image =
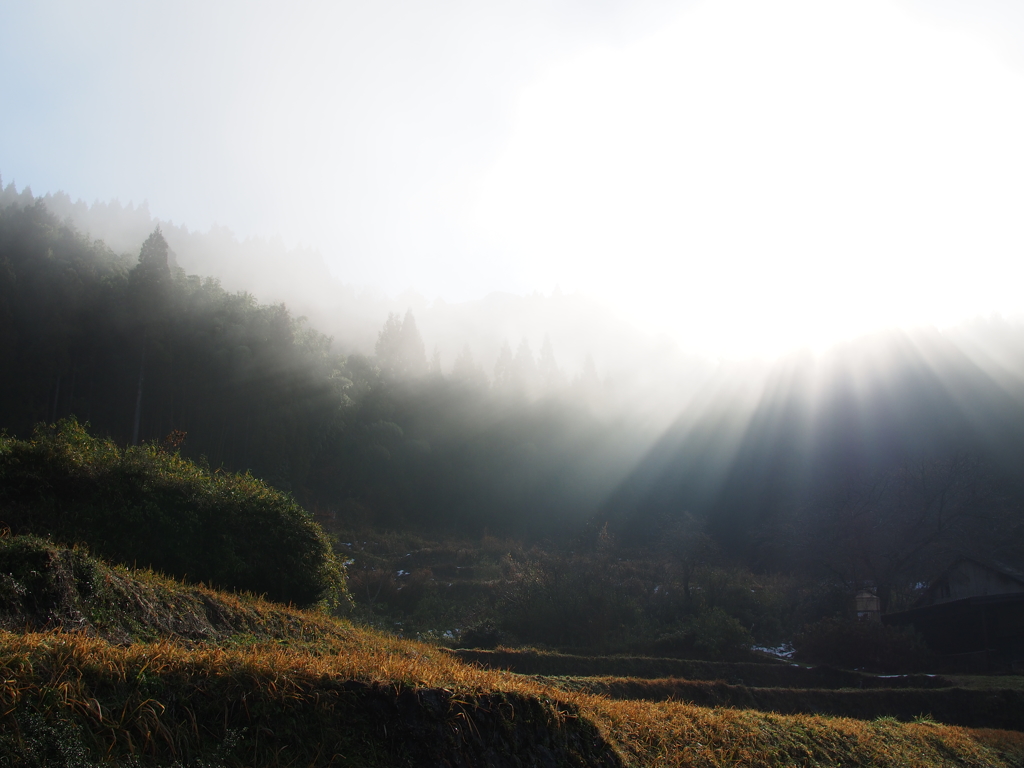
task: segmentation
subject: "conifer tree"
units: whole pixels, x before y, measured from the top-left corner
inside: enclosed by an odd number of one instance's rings
[[[510,346],[507,341],[504,341],[500,350],[498,358],[495,365],[494,374],[494,385],[496,389],[503,390],[507,390],[512,386],[514,379],[514,362]]]
[[[564,382],[564,377],[556,362],[552,346],[549,335],[545,334],[537,366],[538,374],[541,384],[546,390],[551,391],[560,387]]]
[[[382,369],[387,374],[395,378],[403,378],[420,376],[427,372],[427,363],[424,343],[410,308],[402,321],[396,314],[390,312],[386,322],[379,334],[375,347],[375,352]]]

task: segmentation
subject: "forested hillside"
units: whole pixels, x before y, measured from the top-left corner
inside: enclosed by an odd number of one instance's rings
[[[14,435],[27,435],[34,424],[73,415],[122,445],[162,439],[173,431],[183,433],[182,453],[213,467],[250,471],[294,495],[326,518],[375,525],[452,526],[547,532],[584,522],[627,469],[644,434],[623,419],[600,414],[601,386],[593,372],[562,384],[555,394],[538,397],[546,378],[560,375],[548,352],[537,365],[528,347],[503,357],[493,384],[467,350],[448,377],[430,368],[414,316],[392,317],[379,332],[376,356],[340,355],[328,339],[280,305],[260,305],[250,294],[226,292],[218,283],[174,268],[160,230],[150,233],[136,256],[122,256],[59,221],[39,202],[0,209],[0,312],[3,318],[0,423]]]
[[[0,422],[13,436],[27,436],[34,425],[73,415],[97,434],[126,446],[180,434],[182,454],[214,469],[248,470],[298,499],[334,530],[399,529],[479,535],[483,532],[592,545],[600,529],[626,549],[673,542],[687,570],[715,561],[766,572],[798,574],[848,589],[870,582],[896,607],[914,598],[914,590],[957,555],[1019,561],[1024,499],[1019,473],[1024,450],[1024,335],[1021,326],[994,317],[954,329],[902,331],[854,340],[821,354],[799,354],[768,363],[721,363],[674,420],[681,399],[658,400],[655,387],[628,400],[590,365],[569,376],[546,341],[536,356],[525,339],[514,349],[506,343],[493,366],[483,366],[467,344],[450,367],[442,365],[411,311],[381,319],[372,354],[350,354],[280,304],[262,304],[249,294],[228,292],[216,280],[184,274],[159,229],[148,233],[136,252],[119,254],[55,217],[43,203],[22,192],[0,209]],[[635,378],[659,379],[658,361],[635,368]],[[651,412],[673,423],[658,436]],[[698,533],[715,545],[702,550]]]
[[[514,355],[525,340],[532,356],[548,354],[547,361],[558,367],[567,381],[583,374],[589,363],[604,383],[610,403],[620,407],[626,403],[636,412],[639,398],[655,401],[644,416],[663,426],[715,367],[711,359],[682,352],[666,339],[646,335],[596,301],[579,294],[517,295],[497,292],[468,301],[450,302],[421,295],[411,289],[393,298],[372,287],[350,284],[345,274],[331,273],[323,255],[306,247],[288,247],[280,239],[236,238],[229,229],[218,227],[202,232],[153,216],[146,205],[123,205],[118,201],[84,203],[58,191],[40,196],[50,213],[94,239],[102,239],[116,253],[137,255],[139,246],[158,225],[170,247],[171,263],[190,273],[215,278],[230,292],[245,292],[268,304],[286,303],[293,315],[308,317],[311,325],[333,338],[335,352],[372,355],[380,329],[391,311],[401,317],[411,307],[426,342],[428,359],[437,358],[447,374],[468,349],[490,378],[506,343]],[[33,204],[35,199],[28,188],[19,193],[13,183],[0,187],[0,206]]]

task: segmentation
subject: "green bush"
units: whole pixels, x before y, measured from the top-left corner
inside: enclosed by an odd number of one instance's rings
[[[749,631],[734,617],[721,608],[717,607],[689,619],[681,630],[661,636],[653,644],[653,650],[659,653],[684,658],[691,658],[715,660],[725,660],[736,657],[752,644],[753,639]]]
[[[735,618],[719,607],[698,616],[690,622],[689,629],[692,636],[695,649],[708,657],[713,659],[724,658],[751,645],[753,640],[747,629]]]
[[[493,621],[488,619],[463,629],[458,635],[458,646],[465,648],[494,649],[505,643],[507,636],[496,625]]]
[[[798,659],[810,662],[828,664],[849,669],[863,669],[888,673],[912,672],[927,669],[932,658],[929,650],[921,637],[912,628],[887,626],[875,621],[861,621],[849,619],[829,618],[808,625],[795,637],[793,643]]]
[[[548,555],[514,565],[508,574],[509,582],[498,605],[499,627],[506,636],[524,643],[562,648],[616,649],[627,646],[645,626],[641,603],[623,579],[625,569],[621,565],[599,557]]]
[[[85,542],[96,555],[117,562],[151,568],[181,578],[221,588],[250,591],[273,600],[306,606],[323,601],[336,604],[346,598],[343,568],[336,559],[324,531],[295,501],[250,475],[210,471],[154,444],[122,450],[111,441],[92,437],[73,417],[53,425],[37,427],[31,441],[0,437],[0,523],[15,532],[48,536],[67,544]]]

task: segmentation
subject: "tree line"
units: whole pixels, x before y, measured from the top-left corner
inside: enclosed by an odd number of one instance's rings
[[[385,321],[373,356],[339,354],[330,340],[281,305],[262,305],[250,294],[227,292],[218,282],[178,270],[159,229],[150,234],[136,256],[117,254],[58,220],[39,202],[0,209],[0,425],[14,435],[27,436],[36,424],[74,415],[95,433],[126,446],[157,440],[176,430],[186,435],[181,452],[214,468],[249,471],[288,492],[326,519],[385,526],[466,526],[504,530],[551,529],[585,518],[608,488],[608,466],[617,462],[615,426],[593,417],[580,395],[594,382],[580,380],[566,397],[536,399],[540,370],[553,379],[559,375],[548,343],[537,366],[527,346],[502,369],[493,388],[467,348],[448,377],[428,361],[412,312]]]
[[[338,528],[413,528],[570,539],[586,526],[609,524],[614,537],[628,546],[672,545],[679,552],[683,589],[696,562],[690,550],[710,535],[719,555],[757,570],[798,573],[853,589],[870,583],[891,607],[907,606],[917,585],[958,554],[1019,561],[1023,491],[1017,469],[1024,454],[1024,400],[1016,368],[999,380],[936,335],[871,342],[891,360],[884,374],[853,389],[841,366],[865,351],[854,349],[827,371],[834,383],[807,397],[822,370],[801,362],[780,364],[750,408],[732,394],[743,375],[734,373],[712,382],[709,395],[647,451],[629,411],[601,412],[600,385],[592,365],[570,383],[559,370],[548,339],[535,357],[527,342],[502,349],[491,378],[466,347],[445,376],[436,354],[429,354],[411,312],[384,320],[372,355],[341,354],[329,339],[280,304],[267,304],[176,268],[160,230],[150,233],[137,254],[119,254],[55,218],[39,200],[0,208],[0,423],[12,436],[30,436],[33,426],[73,415],[97,435],[123,446],[157,441],[174,431],[186,434],[181,453],[213,470],[251,471]],[[1020,330],[994,328],[1001,360],[1023,360]]]

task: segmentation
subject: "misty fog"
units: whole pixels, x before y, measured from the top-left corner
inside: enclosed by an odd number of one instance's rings
[[[452,303],[410,292],[391,297],[378,290],[348,284],[332,276],[319,252],[304,248],[287,248],[281,240],[239,239],[224,227],[202,233],[152,217],[147,207],[121,206],[119,202],[88,204],[59,193],[42,196],[48,208],[61,219],[72,220],[78,230],[104,242],[116,252],[132,254],[155,227],[160,224],[176,264],[187,273],[217,278],[228,291],[246,291],[265,303],[284,303],[294,315],[306,317],[312,327],[332,337],[337,352],[372,354],[378,334],[389,314],[413,312],[431,360],[439,352],[442,372],[449,374],[467,345],[475,362],[490,382],[504,344],[515,354],[522,346],[532,359],[539,358],[547,338],[564,385],[582,376],[589,356],[609,402],[662,427],[701,387],[718,365],[713,358],[680,349],[668,334],[643,333],[603,304],[579,294],[517,295],[497,292],[475,301]],[[8,185],[5,199],[16,200],[16,187]]]
[[[296,268],[268,285],[265,268],[231,285],[270,301],[274,292],[347,348],[365,347],[377,324],[351,308],[387,295],[390,312],[412,308],[449,367],[463,345],[424,313],[438,297],[459,308],[495,294],[585,297],[613,310],[617,319],[710,357],[774,356],[807,345],[815,349],[885,328],[956,324],[979,315],[1019,316],[1021,177],[1024,161],[1018,136],[1024,131],[1021,15],[1003,2],[887,0],[853,3],[656,0],[628,3],[500,3],[472,9],[444,1],[423,9],[392,1],[366,8],[306,2],[288,7],[228,3],[213,11],[185,1],[168,13],[102,0],[85,7],[60,0],[11,11],[0,37],[5,77],[0,96],[12,118],[0,125],[4,181],[92,201],[147,201],[154,218],[205,233],[225,226],[242,240],[266,238],[265,248],[186,247],[168,230],[189,272],[227,277],[226,260],[259,263],[286,252]],[[524,336],[537,355],[546,331],[569,376],[580,370],[589,350],[602,377],[607,358],[592,339],[578,344],[532,311],[501,309],[470,348],[490,369],[504,339],[515,351]],[[338,322],[336,282],[355,291],[342,302],[351,322]],[[135,249],[145,234],[140,227],[114,250]]]
[[[132,271],[141,244],[159,227],[168,247],[167,261],[183,288],[208,275],[227,300],[235,291],[246,306],[279,305],[299,333],[313,333],[330,375],[324,384],[337,390],[349,425],[316,440],[358,440],[350,450],[408,454],[401,481],[385,472],[380,482],[419,485],[432,461],[448,462],[493,440],[492,466],[505,468],[459,502],[448,489],[430,504],[463,508],[459,515],[492,519],[495,504],[508,511],[524,506],[578,521],[605,518],[639,532],[647,521],[689,512],[715,523],[724,537],[743,538],[782,509],[804,505],[841,483],[911,461],[939,460],[962,451],[980,458],[1012,486],[1024,445],[1024,326],[995,316],[940,330],[930,327],[879,332],[816,351],[807,349],[774,359],[716,360],[683,351],[667,337],[644,334],[597,303],[577,295],[494,295],[457,305],[412,294],[394,297],[355,288],[332,277],[316,252],[258,239],[240,241],[224,228],[202,233],[154,219],[145,207],[74,203],[62,192],[35,199],[10,184],[3,190],[2,209],[26,215],[39,203]],[[40,416],[51,419],[75,411],[75,395],[60,389],[88,369],[83,352],[71,349],[42,396]],[[235,456],[222,438],[213,454],[230,463],[242,462],[288,485],[296,481],[295,459],[256,457],[253,446]],[[375,518],[373,494],[324,480],[319,502]],[[189,416],[168,392],[167,415],[143,423],[143,439],[154,439]],[[393,499],[384,517],[413,514]],[[315,451],[303,460],[308,483],[317,460]]]
[[[858,621],[852,596],[868,590],[885,612],[915,606],[932,578],[960,557],[1024,570],[1024,238],[1019,216],[1024,207],[1024,15],[1006,2],[674,0],[463,3],[176,3],[168,7],[44,0],[5,12],[0,51],[0,431],[19,441],[89,433],[128,455],[175,453],[201,474],[250,473],[293,499],[355,559],[354,541],[480,557],[467,614],[495,644],[494,622],[522,642],[584,644],[592,616],[610,649],[651,650],[730,630],[737,645],[789,639],[808,622]],[[400,624],[425,605],[446,606],[465,563],[441,563],[453,579],[364,553],[350,575],[363,591],[365,616]]]

